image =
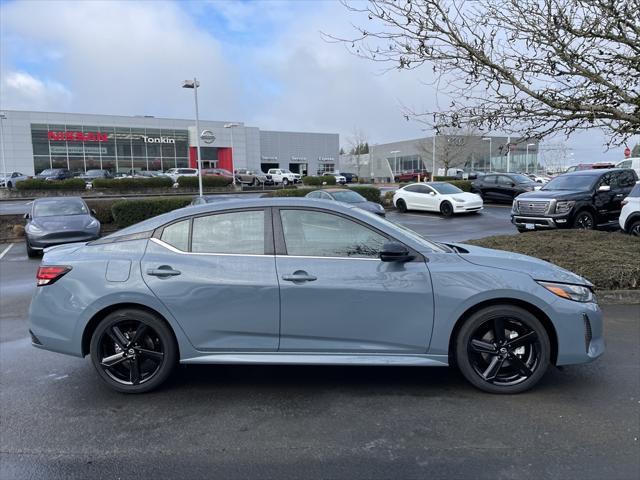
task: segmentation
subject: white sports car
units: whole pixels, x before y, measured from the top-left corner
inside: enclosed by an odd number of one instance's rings
[[[483,207],[483,199],[478,195],[473,193],[465,192],[450,183],[442,182],[431,182],[429,183],[416,183],[408,185],[396,191],[393,197],[393,203],[400,212],[405,212],[409,210],[420,210],[440,212],[443,216],[450,216],[456,213],[473,212],[479,212]]]

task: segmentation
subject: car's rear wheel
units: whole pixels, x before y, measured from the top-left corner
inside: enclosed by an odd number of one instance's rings
[[[631,224],[628,230],[629,234],[633,236],[640,237],[640,220],[636,220],[631,223]]]
[[[396,206],[401,213],[406,213],[408,210],[405,202],[403,199],[399,199],[396,203]]]
[[[543,377],[549,366],[551,349],[548,334],[539,320],[529,312],[521,308],[508,305],[496,305],[478,311],[465,321],[456,338],[455,345],[455,360],[462,374],[474,386],[487,392],[510,394],[520,393],[532,387]]]
[[[32,248],[29,243],[28,239],[25,240],[26,246],[27,254],[29,258],[35,258],[39,256],[39,251]]]
[[[441,203],[440,208],[440,212],[443,216],[448,217],[452,216],[453,214],[453,207],[451,203],[447,201],[445,201]]]
[[[156,388],[168,378],[177,363],[177,347],[172,333],[164,321],[147,311],[135,309],[122,309],[109,314],[99,323],[92,336],[90,348],[92,362],[101,378],[113,389],[126,393],[143,393]]]
[[[586,211],[581,211],[576,214],[573,223],[573,227],[579,229],[594,229],[595,225],[594,216],[590,212]]]

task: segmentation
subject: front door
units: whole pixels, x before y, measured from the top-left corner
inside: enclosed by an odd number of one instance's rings
[[[351,353],[426,353],[433,324],[433,297],[429,272],[423,259],[405,263],[382,262],[378,257],[381,246],[389,240],[386,236],[355,220],[335,213],[316,209],[292,209],[275,210],[274,221],[276,236],[276,263],[280,288],[281,308],[280,351]]]
[[[148,286],[179,322],[188,338],[196,349],[204,351],[277,351],[279,330],[279,290],[272,247],[272,235],[271,218],[261,209],[208,214],[177,222],[165,227],[159,237],[151,239],[141,263],[143,277]]]

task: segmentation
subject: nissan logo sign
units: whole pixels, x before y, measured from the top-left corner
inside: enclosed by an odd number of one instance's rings
[[[209,144],[213,143],[214,142],[216,138],[211,130],[203,130],[200,135],[200,137],[204,143]]]

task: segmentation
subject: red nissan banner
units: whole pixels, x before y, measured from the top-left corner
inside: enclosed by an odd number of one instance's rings
[[[90,132],[78,132],[68,131],[64,132],[52,131],[48,131],[48,139],[51,141],[65,141],[88,142],[104,142],[108,141],[108,136],[106,133]]]

